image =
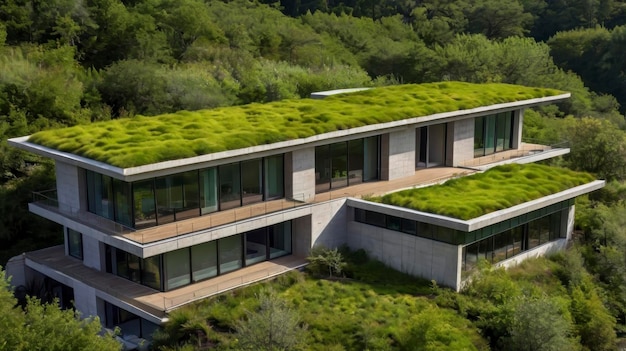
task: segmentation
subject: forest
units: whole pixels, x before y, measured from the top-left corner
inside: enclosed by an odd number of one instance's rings
[[[556,258],[560,271],[570,298],[569,302],[571,338],[581,350],[615,350],[618,338],[626,335],[626,113],[626,1],[620,0],[147,0],[5,0],[0,3],[0,266],[16,254],[62,242],[61,229],[27,211],[32,192],[54,188],[53,164],[36,156],[8,147],[7,139],[48,129],[140,115],[148,116],[171,112],[306,97],[312,92],[331,89],[440,81],[497,82],[559,89],[573,93],[566,103],[525,112],[524,140],[549,144],[568,141],[572,152],[553,163],[589,173],[608,182],[607,188],[577,201],[577,229],[571,257]],[[502,306],[484,307],[472,323],[493,350],[507,349],[487,335],[510,333],[505,325],[495,326]],[[591,325],[610,332],[602,343],[583,331]],[[463,295],[445,301],[468,314]],[[478,284],[469,294],[497,294],[492,287]],[[524,298],[508,279],[502,280],[516,293],[515,298]],[[544,301],[550,310],[555,302]]]

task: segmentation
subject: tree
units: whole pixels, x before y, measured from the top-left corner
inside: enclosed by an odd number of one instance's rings
[[[473,33],[481,33],[490,39],[501,39],[512,36],[523,36],[532,20],[532,15],[525,12],[521,4],[516,0],[478,0],[474,6],[470,7],[467,15],[469,31]]]
[[[0,307],[3,311],[0,315],[0,327],[2,331],[0,335],[0,350],[24,351],[29,350],[49,350],[54,351],[77,350],[120,350],[122,345],[108,335],[100,336],[101,326],[98,318],[81,319],[73,310],[62,310],[55,304],[45,304],[34,298],[29,298],[24,310],[17,304],[17,300],[13,297],[9,283],[5,276],[5,271],[0,269]]]
[[[604,179],[623,179],[626,175],[626,141],[624,132],[620,130],[611,122],[603,119],[584,118],[575,120],[571,119],[566,133],[571,144],[570,147],[571,151],[566,157],[569,167],[576,170],[591,172]]]
[[[520,299],[513,313],[513,320],[509,330],[510,336],[507,342],[506,350],[515,351],[549,351],[572,350],[576,350],[576,345],[573,340],[569,337],[571,329],[571,324],[565,317],[561,309],[556,301],[544,296],[539,298],[533,298],[525,297]]]
[[[337,275],[341,275],[346,264],[346,263],[342,254],[337,248],[333,249],[329,249],[321,246],[318,246],[313,248],[308,258],[309,263],[309,269],[318,274],[323,274],[323,272],[327,271],[329,276],[333,278],[333,274]]]
[[[264,290],[258,295],[259,303],[259,308],[255,311],[247,311],[247,319],[241,321],[236,325],[237,337],[240,345],[243,350],[278,351],[283,350],[294,350],[299,348],[304,341],[306,330],[306,326],[302,324],[296,311],[288,306],[285,300],[279,297],[275,291],[271,290]]]

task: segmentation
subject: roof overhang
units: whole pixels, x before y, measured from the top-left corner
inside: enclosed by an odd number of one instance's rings
[[[347,205],[354,208],[358,208],[386,214],[406,219],[422,222],[466,232],[471,232],[533,211],[595,191],[605,186],[605,180],[595,180],[595,181],[568,189],[551,195],[546,196],[501,210],[489,213],[479,217],[468,220],[464,220],[426,212],[418,211],[406,208],[390,205],[372,202],[354,198],[347,199]]]
[[[43,156],[91,170],[125,181],[135,181],[153,177],[166,175],[248,159],[253,154],[257,157],[261,157],[291,151],[305,147],[312,147],[333,142],[365,137],[392,132],[421,125],[429,125],[437,123],[445,123],[490,114],[544,105],[553,103],[568,99],[571,95],[570,92],[558,95],[497,104],[475,108],[434,114],[426,116],[409,118],[397,121],[375,124],[354,128],[315,135],[310,137],[213,153],[204,155],[128,168],[121,168],[80,156],[28,142],[29,136],[14,138],[8,140],[9,145]]]

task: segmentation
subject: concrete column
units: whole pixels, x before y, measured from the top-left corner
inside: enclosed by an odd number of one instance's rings
[[[388,147],[389,151],[388,156],[388,181],[414,175],[416,166],[415,161],[416,133],[414,128],[408,128],[408,129],[400,131],[389,133],[389,140]]]
[[[297,150],[290,153],[286,154],[285,158],[286,180],[286,197],[295,199],[297,201],[312,202],[315,196],[315,183],[316,179],[315,166],[315,147],[306,148]]]
[[[83,264],[88,267],[103,271],[101,263],[102,262],[101,257],[100,242],[90,236],[82,235],[83,251]]]
[[[470,118],[453,122],[454,126],[453,130],[452,151],[452,159],[451,166],[456,167],[464,162],[474,158],[474,132],[475,122],[474,118]]]
[[[521,145],[522,139],[523,122],[524,116],[524,109],[513,111],[514,115],[513,122],[512,145],[512,149],[519,149]]]
[[[57,196],[59,204],[59,208],[64,211],[68,211],[74,213],[78,213],[81,207],[80,190],[80,175],[79,168],[73,165],[70,165],[57,160],[55,164],[56,172]]]

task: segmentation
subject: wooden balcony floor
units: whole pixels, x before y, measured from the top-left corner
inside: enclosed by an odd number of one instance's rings
[[[300,268],[307,264],[305,258],[291,255],[260,263],[167,292],[161,292],[123,278],[91,268],[84,266],[82,261],[65,255],[63,246],[56,246],[36,251],[26,253],[26,259],[45,266],[63,275],[68,276],[146,312],[160,319],[164,318],[168,312],[188,303],[219,294],[223,292],[247,285],[273,277],[288,271]]]

